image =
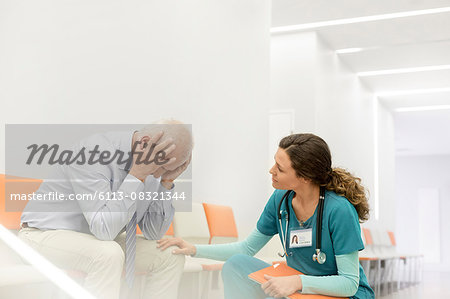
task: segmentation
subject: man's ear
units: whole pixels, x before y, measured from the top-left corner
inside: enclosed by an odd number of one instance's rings
[[[143,136],[140,140],[140,149],[142,150],[146,148],[149,144],[148,144],[150,140],[150,137],[148,136]]]

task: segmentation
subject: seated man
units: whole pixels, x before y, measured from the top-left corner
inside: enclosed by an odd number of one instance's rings
[[[170,254],[170,250],[162,252],[156,248],[156,241],[166,233],[173,219],[174,211],[171,200],[158,200],[157,196],[169,196],[174,190],[173,182],[188,166],[191,160],[192,135],[185,125],[175,121],[169,121],[164,124],[151,125],[135,132],[111,132],[95,135],[83,140],[75,147],[75,151],[95,151],[97,159],[89,159],[67,165],[58,165],[54,170],[56,180],[45,180],[36,193],[45,194],[52,192],[63,193],[68,200],[48,201],[29,201],[22,215],[19,237],[60,268],[85,272],[84,287],[98,298],[119,298],[119,294],[130,293],[129,288],[137,284],[134,279],[134,272],[146,274],[144,295],[153,298],[177,298],[178,284],[183,271],[184,258]],[[110,158],[117,152],[118,159],[110,159],[110,163],[98,163],[107,160],[105,152],[110,152]],[[124,285],[120,293],[121,279],[123,271],[128,285]],[[136,236],[136,222],[142,230],[143,236]],[[155,197],[142,199],[138,196],[147,195]],[[80,200],[88,195],[92,196],[90,200]],[[76,194],[79,200],[73,200]]]

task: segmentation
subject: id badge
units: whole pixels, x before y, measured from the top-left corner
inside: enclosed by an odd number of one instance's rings
[[[312,228],[308,228],[310,229],[296,229],[290,230],[289,245],[290,248],[293,248],[308,247],[312,246]]]

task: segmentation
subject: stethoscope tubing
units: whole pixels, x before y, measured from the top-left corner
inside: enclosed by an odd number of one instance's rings
[[[287,232],[289,225],[290,217],[290,213],[288,201],[289,195],[295,191],[288,190],[283,196],[278,206],[278,218],[281,231],[282,244],[284,252],[283,254],[278,253],[280,257],[284,257],[289,255],[292,256],[292,251],[288,254],[287,251],[288,246],[287,241]],[[325,188],[320,186],[320,193],[318,207],[318,211],[316,227],[316,252],[313,256],[313,260],[318,261],[319,264],[323,264],[326,259],[325,253],[321,252],[321,242],[322,224],[324,204],[325,194]],[[282,218],[281,207],[283,202],[285,202],[286,216],[286,224],[285,231],[283,237],[283,230],[281,218]],[[319,255],[323,258],[318,259]]]

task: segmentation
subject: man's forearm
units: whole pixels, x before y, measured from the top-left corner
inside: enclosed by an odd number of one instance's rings
[[[161,238],[167,231],[173,218],[174,210],[171,200],[163,200],[163,198],[157,198],[160,200],[154,200],[150,202],[145,207],[145,210],[141,210],[144,206],[142,203],[138,206],[138,217],[139,225],[144,235],[147,239],[154,240]],[[173,192],[174,185],[172,180],[161,181],[155,180],[146,180],[146,191],[151,191],[149,190],[157,191],[158,194],[169,192],[169,193]],[[142,216],[139,215],[143,212]]]
[[[174,216],[174,209],[171,201],[158,201],[150,205],[139,224],[145,238],[151,240],[156,240],[162,238],[169,228]]]
[[[98,193],[109,194],[113,198],[120,198],[123,200],[108,200],[102,201],[98,200],[94,201],[80,201],[79,204],[88,223],[91,233],[99,239],[104,240],[113,240],[126,224],[129,220],[129,217],[136,208],[133,193],[139,193],[143,191],[143,184],[133,176],[127,176],[120,187],[115,193],[105,188]],[[74,189],[78,193],[84,194],[87,193],[93,193],[91,189],[86,188],[83,183],[73,183]],[[99,191],[103,185],[99,183]]]

